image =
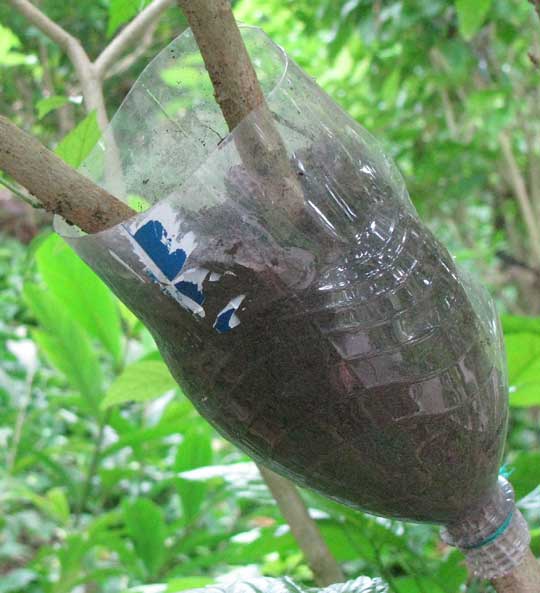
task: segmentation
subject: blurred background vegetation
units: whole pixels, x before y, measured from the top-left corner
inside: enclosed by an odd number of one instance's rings
[[[0,186],[0,593],[115,593],[129,590],[174,592],[241,575],[293,575],[300,583],[313,584],[313,575],[253,464],[204,422],[172,382],[147,331],[108,291],[50,230],[49,217],[19,201],[12,190]],[[534,552],[540,551],[540,318],[540,214],[540,23],[527,0],[264,0],[235,1],[235,13],[241,21],[261,26],[352,116],[380,139],[401,168],[417,211],[458,260],[488,286],[502,312],[509,362],[512,414],[506,460],[520,503],[532,528]],[[362,574],[383,577],[393,593],[485,593],[489,586],[468,580],[460,554],[441,544],[436,528],[368,517],[304,491],[311,512],[348,578]],[[78,79],[66,54],[4,1],[0,7],[0,111],[78,166],[81,156],[81,132],[96,124],[87,116]],[[92,59],[148,3],[143,0],[100,0],[96,2],[40,1],[34,4],[80,40]],[[109,72],[104,87],[109,116],[115,112],[145,64],[187,26],[179,10],[171,6]],[[153,376],[153,389],[141,389],[141,377]]]

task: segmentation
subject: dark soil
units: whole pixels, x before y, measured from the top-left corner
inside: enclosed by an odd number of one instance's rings
[[[196,229],[200,243],[189,259],[190,267],[200,266],[222,275],[218,282],[204,281],[204,320],[186,311],[154,285],[140,286],[127,279],[116,261],[109,260],[100,273],[151,330],[175,378],[202,414],[226,437],[256,459],[296,481],[337,500],[374,513],[413,520],[448,523],[484,501],[496,481],[507,422],[506,390],[493,337],[479,320],[462,285],[449,254],[385,185],[348,168],[336,157],[325,158],[335,186],[351,208],[336,207],[334,231],[330,232],[311,211],[280,235],[292,237],[278,242],[265,229],[273,225],[252,212],[253,197],[245,195],[238,170],[229,191],[237,206],[214,206],[195,215],[184,213],[180,232]],[[316,206],[329,201],[325,185],[329,172],[311,165],[308,153],[300,172],[304,190]],[[217,333],[212,324],[227,302],[240,295],[246,295],[237,313],[241,323],[226,333]],[[244,208],[243,200],[250,200],[251,210]]]

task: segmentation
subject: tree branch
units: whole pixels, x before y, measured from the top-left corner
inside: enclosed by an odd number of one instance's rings
[[[62,215],[65,219],[89,233],[97,232],[125,220],[133,215],[134,211],[125,204],[76,171],[47,149],[38,141],[21,130],[4,117],[0,115],[0,167],[39,200],[46,210]]]
[[[59,25],[48,17],[35,6],[27,0],[8,0],[8,2],[32,24],[48,37],[68,52],[69,43],[79,41]]]
[[[493,579],[492,583],[497,593],[538,593],[540,585],[540,565],[530,550],[529,550],[522,563],[516,567],[512,573],[503,577]]]
[[[309,565],[313,571],[318,584],[324,586],[344,581],[345,577],[339,565],[331,553],[316,524],[309,514],[308,510],[296,487],[288,480],[258,464],[259,471],[278,505]]]
[[[145,32],[144,35],[133,51],[127,54],[110,67],[105,73],[103,77],[104,80],[120,75],[127,71],[134,63],[146,53],[152,44],[155,32],[158,25],[158,21],[154,21]]]
[[[116,62],[128,48],[136,42],[154,22],[158,20],[164,11],[175,4],[175,0],[154,0],[127,25],[122,30],[99,55],[94,63],[96,74],[102,79],[106,76],[107,72],[114,62]]]
[[[49,18],[28,0],[8,0],[9,3],[43,33],[61,47],[67,53],[78,72],[91,66],[91,63],[79,40]]]
[[[177,0],[187,18],[213,84],[216,100],[231,131],[251,113],[257,109],[257,121],[243,126],[235,138],[236,145],[246,169],[260,180],[265,190],[265,203],[261,205],[273,219],[283,214],[293,220],[301,216],[304,209],[304,199],[298,180],[292,170],[284,144],[278,132],[233,14],[229,0]]]

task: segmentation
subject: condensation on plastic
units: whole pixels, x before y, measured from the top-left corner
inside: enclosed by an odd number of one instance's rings
[[[512,572],[514,568],[520,564],[528,550],[530,539],[529,529],[522,515],[515,505],[514,491],[510,483],[500,476],[498,489],[494,491],[493,495],[481,509],[475,509],[473,513],[463,516],[459,522],[447,526],[442,532],[443,539],[451,545],[459,547],[465,555],[468,565],[473,573],[480,578],[490,579],[503,576]]]
[[[222,434],[259,461],[298,482],[346,504],[378,514],[413,520],[449,524],[490,498],[495,488],[507,423],[507,389],[500,332],[494,306],[484,291],[457,269],[449,253],[419,221],[400,175],[374,138],[348,116],[260,30],[245,27],[243,33],[304,197],[304,210],[296,219],[260,205],[267,202],[265,176],[244,166],[238,147],[245,132],[263,134],[262,114],[255,110],[228,136],[190,31],[185,33],[161,53],[142,74],[111,124],[121,157],[125,199],[149,208],[125,223],[88,237],[65,224],[57,226],[74,248],[149,328],[176,380],[198,409]],[[107,149],[103,142],[84,165],[85,173],[101,183]]]

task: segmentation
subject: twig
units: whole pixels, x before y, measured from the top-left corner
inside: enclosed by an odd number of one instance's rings
[[[110,417],[112,412],[112,408],[109,408],[102,416],[99,423],[98,434],[95,443],[94,448],[88,469],[82,492],[77,508],[75,519],[76,526],[80,520],[81,515],[85,508],[92,490],[92,482],[97,471],[102,451],[105,433],[105,429],[110,421]]]
[[[132,216],[135,212],[125,204],[98,186],[69,166],[35,139],[24,132],[4,117],[0,115],[0,167],[41,202],[44,208],[51,212],[60,214],[67,220],[87,232],[96,232],[107,228]]]
[[[141,12],[117,35],[93,62],[78,39],[48,17],[28,0],[8,0],[8,2],[30,22],[61,47],[67,54],[75,70],[80,83],[87,111],[96,110],[98,125],[104,133],[109,123],[103,91],[103,81],[107,71],[113,64],[161,15],[167,8],[173,4],[173,0],[155,0]],[[115,193],[122,191],[121,175],[121,159],[111,134],[105,133],[109,154],[105,164],[107,180]]]
[[[12,446],[8,454],[8,458],[6,464],[6,470],[9,475],[13,472],[17,458],[18,451],[25,421],[30,403],[33,383],[35,374],[35,370],[29,370],[25,382],[25,392],[19,404],[19,408],[13,433]]]
[[[104,76],[104,80],[123,74],[132,66],[148,51],[152,44],[154,39],[154,35],[158,25],[158,21],[154,21],[149,27],[140,41],[131,53],[127,54],[108,69]]]
[[[0,184],[10,191],[13,195],[23,201],[29,205],[33,208],[38,209],[43,209],[43,207],[39,201],[34,200],[19,190],[12,184],[10,183],[2,177],[0,177]]]
[[[339,565],[331,553],[315,522],[310,516],[305,504],[298,491],[289,481],[258,464],[259,471],[277,503],[283,516],[289,525],[292,533],[296,540],[316,578],[318,584],[324,586],[346,580]]]
[[[536,219],[531,203],[525,181],[519,169],[508,135],[503,131],[499,136],[499,140],[504,160],[507,167],[510,181],[522,213],[523,220],[527,228],[531,244],[530,246],[535,258],[535,263],[540,263],[540,227]]]
[[[101,53],[94,62],[95,69],[98,76],[103,80],[107,72],[129,47],[133,45],[160,17],[164,11],[175,4],[175,0],[155,0],[142,11],[117,35]]]
[[[531,62],[536,68],[540,68],[540,58],[538,54],[538,45],[539,44],[535,43],[535,50],[528,51],[528,56]],[[529,3],[534,7],[538,17],[540,17],[540,0],[529,0]]]

